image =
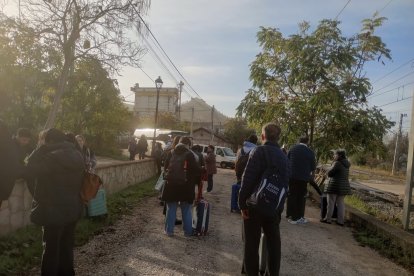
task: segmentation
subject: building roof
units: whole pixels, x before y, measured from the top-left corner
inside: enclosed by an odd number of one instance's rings
[[[193,131],[193,135],[196,132],[200,131],[204,131],[209,133],[210,135],[212,134],[211,130],[203,127],[199,127],[201,128],[198,128],[194,130]],[[228,143],[232,143],[230,141],[220,134],[216,133],[213,133],[214,136]]]
[[[211,122],[211,114],[212,106],[208,105],[205,101],[199,98],[191,98],[191,100],[181,105],[181,121],[186,121],[190,122],[192,118],[192,108],[194,108],[194,117],[193,122],[198,123],[204,123]],[[214,110],[213,117],[213,121],[214,125],[219,125],[219,124],[223,125],[230,119],[215,108]]]

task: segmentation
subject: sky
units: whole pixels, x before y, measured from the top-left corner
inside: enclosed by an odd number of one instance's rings
[[[403,120],[403,131],[408,131],[410,126],[412,99],[408,98],[414,94],[414,0],[267,0],[152,0],[150,10],[143,18],[162,47],[182,75],[181,77],[153,42],[149,35],[145,40],[140,36],[136,36],[149,51],[143,56],[141,69],[127,67],[122,70],[121,75],[117,77],[121,93],[127,101],[134,101],[134,96],[130,89],[135,83],[139,83],[140,87],[154,87],[154,80],[160,75],[166,87],[176,87],[180,79],[185,82],[181,101],[186,102],[192,97],[200,97],[225,115],[233,117],[237,108],[251,84],[249,78],[250,70],[249,65],[260,51],[256,38],[257,32],[261,26],[278,28],[286,37],[297,32],[299,22],[308,21],[314,28],[321,19],[334,19],[339,13],[340,27],[345,35],[353,35],[360,30],[362,20],[370,17],[377,11],[383,16],[388,18],[384,25],[377,30],[377,34],[381,37],[391,51],[392,61],[385,60],[385,65],[379,62],[370,62],[366,67],[366,73],[372,82],[375,97],[369,97],[368,105],[380,107],[385,115],[393,121],[398,121],[401,114],[408,114]],[[151,45],[168,69],[162,66],[147,45],[146,41]]]

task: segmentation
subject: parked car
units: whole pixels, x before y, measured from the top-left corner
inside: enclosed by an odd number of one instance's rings
[[[236,168],[235,167],[236,155],[233,151],[233,150],[227,147],[219,146],[215,146],[216,163],[222,168],[226,168],[228,167],[232,169]],[[204,147],[203,148],[203,154],[206,155],[207,151],[208,145],[205,145],[201,144],[200,146]]]

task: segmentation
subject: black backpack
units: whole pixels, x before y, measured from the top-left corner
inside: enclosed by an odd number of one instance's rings
[[[166,179],[168,183],[179,185],[183,185],[187,183],[187,168],[188,166],[186,158],[187,154],[188,153],[184,153],[180,155],[176,154],[173,153],[169,162],[167,174]]]
[[[287,196],[288,190],[288,183],[283,182],[280,176],[279,169],[275,165],[271,163],[271,159],[269,150],[263,145],[266,161],[267,166],[263,174],[260,182],[256,190],[247,201],[249,205],[256,209],[259,213],[266,217],[273,217],[282,212],[284,208],[284,204]]]
[[[243,149],[244,148],[241,148],[240,155],[235,165],[236,176],[239,181],[241,179],[248,161],[249,155],[249,153],[245,153]]]

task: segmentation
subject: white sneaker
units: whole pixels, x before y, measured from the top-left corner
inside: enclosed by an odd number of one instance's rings
[[[301,224],[305,224],[309,222],[306,218],[303,217],[298,220],[298,222],[299,220]]]
[[[302,219],[295,220],[297,221],[290,219],[288,219],[288,222],[291,224],[296,225],[301,223],[300,220]]]

